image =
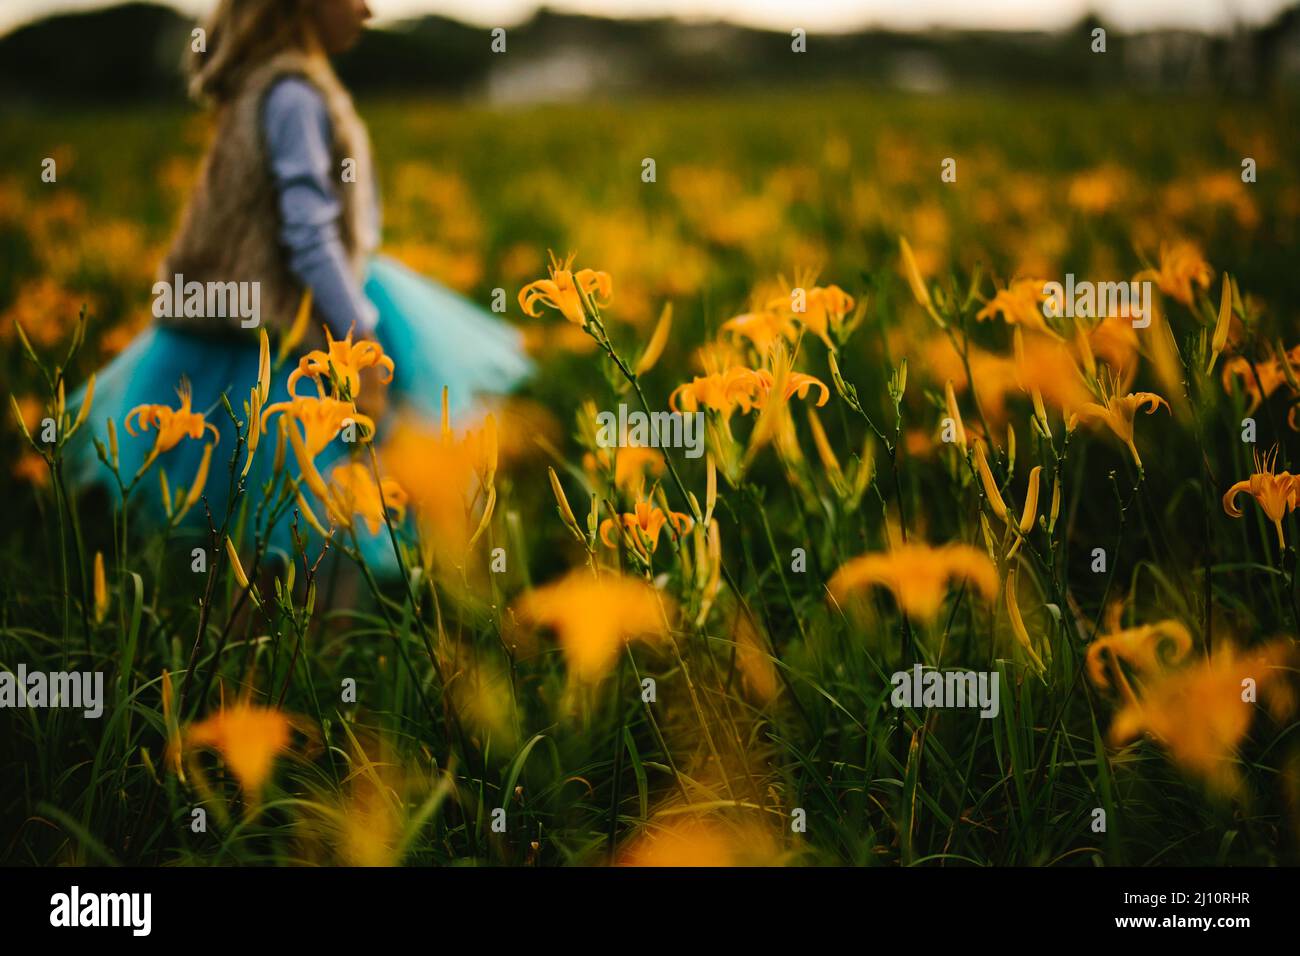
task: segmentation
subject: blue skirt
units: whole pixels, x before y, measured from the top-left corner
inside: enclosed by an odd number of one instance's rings
[[[452,420],[473,408],[479,397],[510,392],[533,373],[518,331],[473,302],[385,257],[376,256],[370,264],[363,291],[379,311],[375,336],[396,365],[393,381],[387,386],[390,410],[407,410],[435,425],[440,419],[444,385]],[[175,327],[154,324],[98,373],[90,418],[65,450],[66,471],[74,486],[84,489],[102,483],[116,499],[116,485],[89,438],[92,433],[107,447],[105,419],[113,418],[118,434],[120,470],[126,480],[136,473],[152,448],[155,431],[130,436],[123,426],[128,411],[141,404],[178,405],[176,390],[183,375],[192,383],[192,410],[202,412],[219,433],[204,491],[218,528],[226,511],[230,478],[229,460],[235,441],[234,427],[219,401],[223,391],[241,419],[248,394],[257,381],[259,349],[256,339],[220,338]],[[158,459],[132,495],[132,526],[165,520],[157,469],[165,468],[170,489],[188,488],[196,475],[209,434],[202,440],[186,438]],[[386,527],[373,536],[361,521],[355,525],[362,553],[377,572],[390,575],[398,570]],[[274,430],[265,437],[246,479],[250,519],[274,460]],[[268,404],[290,399],[285,384],[296,355],[274,374]],[[337,438],[316,459],[322,473],[347,456],[348,446]],[[288,518],[279,522],[270,538],[271,548],[292,552]],[[207,519],[201,501],[187,514],[184,524],[206,529]],[[84,384],[69,400],[69,408],[76,410],[84,399]],[[378,422],[376,440],[382,441],[393,414]],[[296,478],[298,471],[290,451],[285,466]]]

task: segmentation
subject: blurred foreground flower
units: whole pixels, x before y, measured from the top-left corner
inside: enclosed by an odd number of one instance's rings
[[[1220,645],[1212,657],[1171,673],[1150,685],[1139,699],[1131,700],[1116,716],[1109,731],[1112,743],[1121,744],[1145,733],[1154,738],[1182,768],[1204,780],[1211,789],[1227,795],[1235,794],[1242,786],[1236,751],[1251,725],[1257,693],[1264,695],[1268,711],[1278,721],[1286,718],[1295,710],[1295,695],[1286,673],[1293,651],[1290,640],[1279,640],[1245,652],[1226,642]]]
[[[1130,700],[1135,699],[1134,690],[1120,665],[1121,661],[1143,677],[1156,674],[1161,664],[1175,664],[1181,662],[1191,650],[1193,642],[1191,634],[1181,622],[1171,619],[1129,628],[1120,628],[1122,604],[1116,601],[1108,611],[1107,625],[1109,633],[1098,637],[1087,647],[1086,664],[1090,680],[1101,689],[1112,689],[1123,694]],[[1107,663],[1115,679],[1113,683],[1107,673]]]
[[[768,833],[754,826],[732,825],[709,819],[696,818],[674,821],[661,825],[651,824],[642,835],[635,839],[620,860],[620,865],[639,867],[719,867],[772,865],[778,862],[778,849]]]
[[[596,577],[586,569],[574,572],[557,582],[528,592],[516,603],[515,612],[524,621],[554,630],[566,657],[571,675],[581,681],[595,682],[605,675],[615,660],[622,645],[633,639],[654,642],[667,638],[669,632],[666,618],[671,602],[644,581],[611,573]]]
[[[1190,242],[1179,241],[1172,243],[1162,243],[1160,250],[1160,264],[1158,269],[1149,269],[1139,272],[1134,278],[1139,281],[1154,279],[1163,293],[1169,296],[1190,307],[1193,300],[1193,285],[1198,286],[1203,290],[1208,289],[1213,276],[1213,271],[1196,246]]]
[[[953,578],[969,580],[989,601],[998,596],[999,580],[995,567],[985,552],[965,544],[930,545],[909,543],[898,546],[889,551],[863,555],[848,561],[835,572],[829,583],[830,594],[838,603],[854,591],[873,586],[885,587],[893,593],[901,609],[918,620],[929,622],[937,616],[950,582]]]
[[[248,798],[255,796],[269,777],[275,757],[288,749],[290,741],[290,722],[288,717],[276,709],[255,707],[242,702],[230,708],[223,708],[207,719],[188,728],[185,742],[192,747],[207,747],[218,751]]]

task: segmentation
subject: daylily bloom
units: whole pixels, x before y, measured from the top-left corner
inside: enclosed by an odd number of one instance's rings
[[[733,317],[722,324],[721,331],[736,337],[741,337],[749,340],[761,355],[766,355],[776,342],[783,339],[792,342],[797,336],[797,329],[793,321],[776,310],[769,308],[746,313]]]
[[[1289,383],[1288,370],[1283,367],[1283,361],[1289,366],[1292,379],[1300,375],[1300,344],[1282,355],[1256,361],[1252,364],[1245,356],[1237,355],[1225,361],[1221,375],[1222,384],[1225,392],[1231,392],[1234,378],[1238,380],[1249,400],[1246,414],[1252,414],[1265,399],[1271,397],[1278,388]]]
[[[872,553],[853,558],[838,569],[829,581],[829,590],[837,602],[852,592],[866,587],[877,586],[889,588],[904,612],[921,621],[931,621],[938,614],[951,579],[968,579],[988,600],[996,597],[1000,585],[996,569],[986,553],[972,546],[960,543],[937,546],[909,543],[885,552]]]
[[[803,326],[817,336],[830,348],[834,348],[831,333],[838,333],[848,313],[854,309],[855,299],[834,284],[825,287],[817,286],[806,289],[803,311],[793,311],[792,306],[792,297],[788,295],[772,299],[767,306],[769,310],[778,309],[793,316]]]
[[[1237,495],[1244,491],[1249,493],[1257,502],[1274,525],[1278,538],[1279,548],[1285,548],[1282,521],[1286,514],[1296,509],[1300,496],[1300,476],[1294,476],[1289,471],[1275,472],[1278,450],[1275,445],[1271,452],[1261,457],[1257,451],[1254,457],[1256,471],[1250,478],[1239,481],[1229,488],[1221,500],[1225,511],[1230,517],[1239,518],[1243,514],[1236,504]]]
[[[815,387],[819,390],[819,397],[815,403],[816,407],[823,407],[829,399],[829,390],[825,383],[814,376],[790,370],[786,373],[784,385],[780,392],[782,401],[788,401],[796,396],[801,399],[806,398],[810,390]],[[764,396],[776,386],[776,377],[766,369],[757,372]]]
[[[650,584],[635,578],[609,574],[596,578],[586,569],[573,572],[559,581],[528,592],[516,603],[515,612],[519,618],[536,625],[550,628],[556,633],[568,663],[570,675],[581,681],[595,682],[605,675],[618,655],[621,646],[634,639],[656,642],[669,636],[665,613],[668,602]]]
[[[651,826],[631,844],[619,859],[619,866],[688,868],[703,867],[771,866],[781,861],[778,849],[768,833],[753,825],[725,825],[706,817],[683,819],[667,818],[668,822]]]
[[[314,459],[339,433],[349,421],[359,426],[361,440],[367,440],[374,434],[375,424],[372,419],[357,412],[354,403],[331,397],[296,397],[288,401],[275,403],[266,408],[262,414],[262,428],[265,429],[267,419],[278,411],[302,425],[303,441],[307,455]],[[291,428],[291,434],[298,430]]]
[[[616,535],[619,524],[623,526],[636,549],[645,557],[656,550],[663,527],[670,522],[679,536],[689,531],[693,524],[692,519],[683,513],[666,512],[646,501],[641,501],[636,504],[634,512],[620,515],[618,523],[612,518],[605,519],[600,525],[600,534],[603,542],[609,547],[617,547],[617,538],[610,535]]]
[[[457,435],[450,426],[444,389],[444,419],[441,428],[432,428],[415,419],[399,420],[379,451],[383,469],[406,493],[418,523],[422,558],[431,567],[436,557],[445,569],[462,559],[488,525],[494,510],[496,497],[494,481],[498,460],[496,417],[489,413],[480,424]]]
[[[976,315],[977,320],[986,320],[1000,313],[1008,324],[1022,326],[1056,338],[1060,338],[1046,323],[1042,306],[1047,297],[1044,292],[1045,280],[1029,278],[1015,280],[1007,287],[997,291],[994,297]]]
[[[352,528],[354,515],[364,520],[371,534],[377,534],[384,523],[386,509],[395,513],[396,520],[401,521],[405,517],[407,494],[395,480],[386,477],[377,485],[370,468],[359,462],[351,462],[335,467],[331,473],[328,484],[322,481],[312,461],[299,456],[299,461],[308,484],[315,495],[325,503],[330,520],[339,527]],[[291,434],[296,454],[302,444]]]
[[[1162,292],[1189,306],[1193,299],[1193,284],[1208,290],[1214,272],[1193,243],[1182,241],[1173,243],[1162,243],[1160,251],[1160,264],[1158,269],[1148,269],[1137,273],[1136,280],[1155,279]]]
[[[1115,686],[1131,699],[1136,697],[1119,665],[1122,660],[1143,676],[1155,674],[1161,663],[1175,664],[1181,662],[1191,650],[1193,642],[1190,632],[1181,622],[1171,619],[1124,629],[1119,629],[1119,613],[1121,605],[1117,602],[1109,613],[1109,633],[1094,640],[1087,648],[1086,665],[1091,681],[1100,688],[1107,689],[1113,686],[1107,675],[1106,665],[1108,660],[1116,677]]]
[[[129,434],[136,436],[130,421],[135,417],[142,431],[147,431],[151,423],[157,430],[154,446],[142,468],[147,467],[158,455],[169,451],[186,437],[200,439],[208,429],[212,432],[214,444],[218,441],[219,435],[215,426],[205,422],[204,414],[191,411],[192,393],[188,378],[182,378],[177,394],[180,400],[180,406],[177,410],[161,404],[148,404],[137,406],[127,413],[124,423]]]
[[[703,376],[695,376],[691,382],[680,385],[671,393],[669,401],[670,408],[675,411],[697,411],[701,406],[718,411],[726,418],[738,407],[746,414],[759,404],[764,384],[760,372],[741,366],[734,366],[723,371],[716,372]]]
[[[241,703],[231,708],[223,708],[207,719],[188,728],[185,741],[191,747],[208,747],[218,751],[246,794],[250,796],[257,794],[269,776],[276,756],[288,749],[290,741],[290,720],[277,709],[259,708],[246,703]]]
[[[329,328],[325,327],[327,350],[314,350],[301,357],[298,367],[288,376],[287,389],[293,396],[296,383],[303,377],[310,377],[316,380],[320,396],[324,396],[324,384],[330,380],[331,368],[344,388],[340,393],[355,401],[360,389],[360,370],[374,366],[387,372],[387,376],[380,381],[386,383],[391,382],[394,372],[394,361],[384,354],[382,347],[377,341],[365,340],[353,344],[353,332],[350,328],[344,340],[335,340]]]
[[[1236,749],[1249,729],[1255,710],[1242,688],[1249,677],[1275,719],[1282,720],[1294,711],[1295,697],[1285,673],[1294,653],[1289,641],[1281,640],[1244,652],[1227,643],[1218,644],[1213,656],[1162,678],[1148,687],[1140,699],[1133,699],[1115,716],[1108,736],[1117,745],[1145,733],[1156,739],[1176,763],[1205,780],[1210,787],[1227,795],[1238,791],[1242,778],[1236,766]]]
[[[607,474],[613,458],[614,480],[615,487],[635,496],[643,489],[647,472],[658,477],[665,472],[665,464],[662,453],[658,449],[633,445],[624,445],[615,449],[599,448],[593,453],[587,453],[584,457],[584,466],[591,475]]]
[[[612,295],[612,280],[608,273],[584,268],[574,273],[571,268],[573,259],[572,254],[561,263],[552,253],[549,270],[550,278],[534,281],[520,290],[518,301],[524,313],[533,318],[540,318],[538,306],[543,305],[559,311],[568,321],[583,326],[586,322],[581,293],[586,293],[600,309],[608,305]]]
[[[1162,405],[1169,409],[1168,402],[1160,396],[1149,392],[1138,392],[1122,396],[1111,393],[1104,396],[1104,404],[1085,402],[1076,407],[1067,425],[1069,430],[1073,430],[1079,420],[1104,424],[1119,438],[1126,443],[1139,469],[1143,467],[1134,439],[1134,418],[1139,410],[1146,406],[1148,415],[1153,413]]]

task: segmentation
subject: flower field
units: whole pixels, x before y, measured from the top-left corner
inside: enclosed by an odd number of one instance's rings
[[[1296,452],[1300,450],[1300,183],[1289,160],[1300,146],[1282,103],[969,93],[940,98],[830,90],[494,109],[397,99],[358,103],[371,130],[383,204],[385,252],[503,315],[521,330],[538,371],[523,390],[437,423],[387,404],[384,386],[404,357],[351,337],[314,352],[263,336],[259,385],[212,408],[151,404],[112,424],[102,463],[115,495],[83,494],[63,472],[63,448],[97,413],[73,392],[149,323],[153,276],[197,168],[208,124],[181,110],[13,115],[0,131],[0,372],[9,397],[0,436],[7,515],[0,538],[0,668],[103,673],[103,715],[8,704],[0,711],[0,861],[13,865],[1264,865],[1300,863]],[[702,417],[703,454],[599,430],[618,409]],[[1078,282],[1148,284],[1144,314],[1043,292]],[[167,456],[184,442],[206,448],[198,474],[171,473]],[[162,518],[134,505],[143,487],[164,489]],[[126,443],[150,450],[138,472],[117,467]],[[317,467],[323,449],[349,441],[345,464]],[[208,509],[204,488],[230,488],[229,509]],[[292,549],[272,545],[275,526],[292,525]],[[213,442],[217,422],[234,422],[238,440]],[[286,380],[293,400],[270,402],[270,385]]]

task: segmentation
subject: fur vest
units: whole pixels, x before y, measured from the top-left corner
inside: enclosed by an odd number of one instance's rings
[[[276,80],[288,75],[300,76],[312,84],[324,98],[332,130],[333,162],[342,209],[339,225],[341,239],[358,281],[363,278],[365,263],[377,244],[376,210],[368,137],[347,93],[325,58],[288,50],[251,69],[232,98],[218,108],[213,138],[178,230],[160,268],[158,280],[172,285],[178,273],[188,283],[258,282],[260,286],[260,324],[273,334],[287,329],[295,317],[303,289],[288,267],[288,253],[280,241],[280,213],[262,126],[262,102]],[[240,328],[240,316],[185,316],[176,308],[173,317],[164,321],[206,333]],[[343,181],[344,159],[353,159],[355,176]],[[318,336],[321,321],[315,320],[311,327]]]

